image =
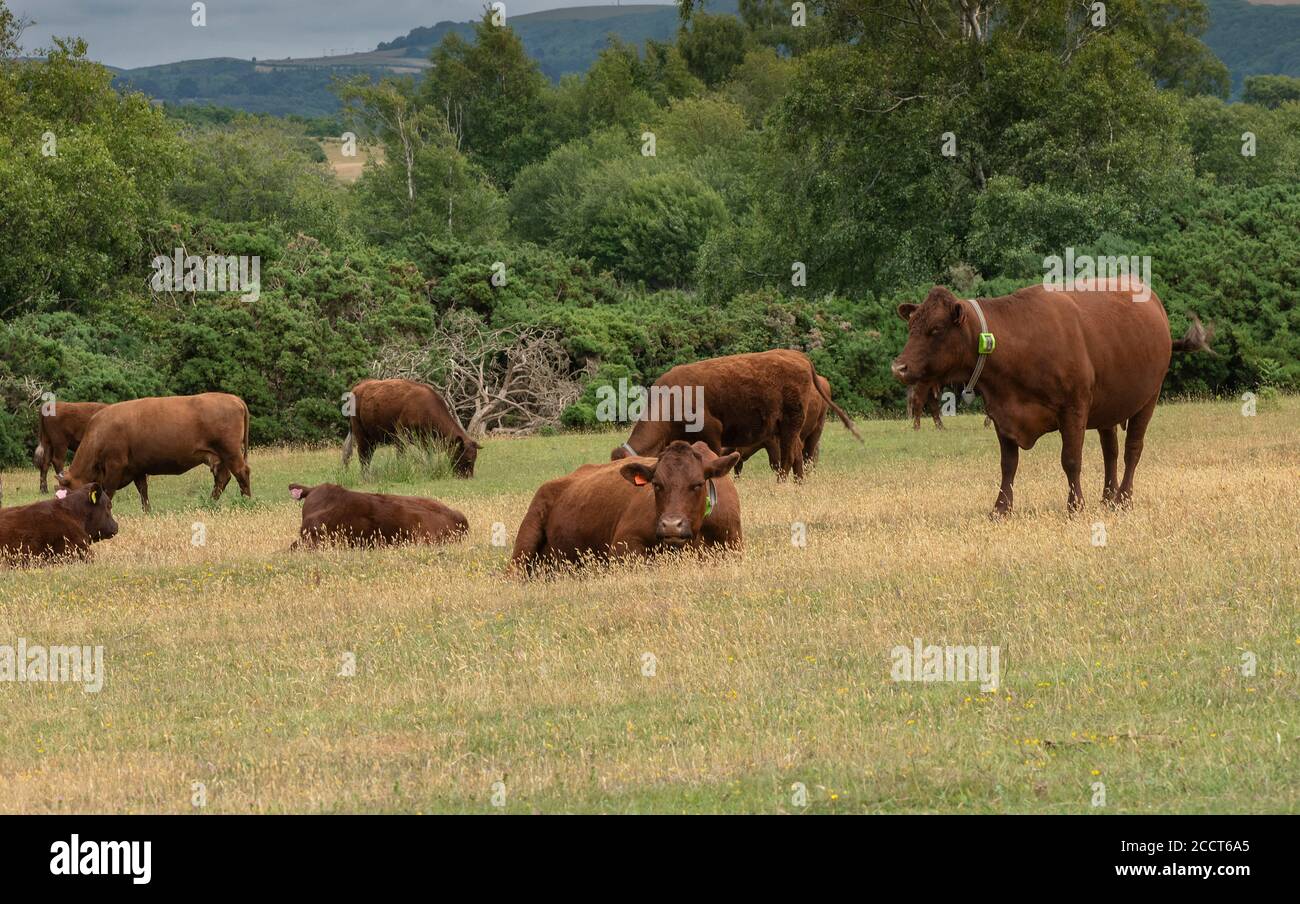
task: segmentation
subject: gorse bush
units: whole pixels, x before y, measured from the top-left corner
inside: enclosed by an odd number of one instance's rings
[[[1043,278],[1044,257],[1065,253],[1151,256],[1154,284],[1180,333],[1194,313],[1217,326],[1216,356],[1176,356],[1165,391],[1198,394],[1300,388],[1300,195],[1300,98],[1292,79],[1250,78],[1243,103],[1226,103],[1226,72],[1198,40],[1206,20],[1199,0],[1110,4],[1111,26],[1095,30],[1067,0],[999,4],[1000,26],[977,37],[961,26],[954,5],[935,4],[933,23],[876,28],[847,2],[816,4],[807,28],[792,28],[781,4],[743,2],[739,19],[701,14],[690,1],[677,42],[609,43],[586,73],[548,83],[512,31],[482,23],[446,31],[426,80],[354,78],[337,88],[346,110],[329,123],[202,108],[159,109],[88,60],[84,43],[57,43],[41,61],[18,61],[14,17],[0,17],[0,463],[29,459],[34,444],[36,395],[103,401],[224,389],[249,401],[253,443],[339,441],[346,431],[340,396],[394,348],[435,356],[435,337],[451,316],[485,327],[551,330],[586,391],[559,419],[570,428],[595,426],[595,386],[624,378],[647,385],[675,363],[784,346],[808,353],[850,411],[887,415],[903,411],[903,390],[888,370],[905,337],[894,308],[941,282],[964,294],[1000,294]],[[176,254],[257,257],[260,295],[154,290],[151,261]],[[354,186],[336,182],[314,137],[349,129],[381,145]]]

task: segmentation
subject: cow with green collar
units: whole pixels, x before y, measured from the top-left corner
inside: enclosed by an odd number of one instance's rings
[[[1045,433],[1060,432],[1062,439],[1061,463],[1069,484],[1068,509],[1073,513],[1083,508],[1080,476],[1085,432],[1096,429],[1100,437],[1105,471],[1102,499],[1106,504],[1127,505],[1132,499],[1134,473],[1144,447],[1144,440],[1173,352],[1208,351],[1211,335],[1195,317],[1184,338],[1171,339],[1168,316],[1158,296],[1136,280],[1123,290],[1103,284],[1077,283],[1060,288],[1037,284],[1003,297],[963,300],[941,286],[931,290],[922,304],[901,304],[897,314],[909,324],[906,345],[891,367],[895,376],[907,386],[961,384],[964,403],[980,395],[1000,441],[1002,481],[992,516],[1010,513],[1020,450],[1029,450]],[[1125,428],[1123,480],[1118,480],[1118,428]]]

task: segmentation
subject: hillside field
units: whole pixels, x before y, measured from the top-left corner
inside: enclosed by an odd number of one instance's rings
[[[104,645],[107,683],[97,695],[70,684],[0,684],[0,812],[556,812],[1252,812],[1300,810],[1300,398],[1285,397],[1244,418],[1236,401],[1163,404],[1150,427],[1133,509],[1115,512],[1100,506],[1101,461],[1095,436],[1085,453],[1086,512],[1069,518],[1055,434],[1021,457],[1014,516],[997,524],[986,519],[997,490],[997,441],[976,416],[949,417],[946,432],[890,420],[863,423],[864,446],[828,423],[821,465],[805,485],[777,485],[760,454],[739,480],[747,550],[716,562],[679,558],[526,582],[505,576],[508,549],[491,544],[496,521],[509,542],[538,484],[608,454],[624,432],[487,440],[475,479],[406,482],[391,450],[376,457],[378,479],[360,485],[355,464],[343,479],[360,488],[436,495],[469,515],[472,536],[454,547],[290,553],[300,514],[285,485],[339,479],[337,449],[253,449],[253,499],[206,504],[208,471],[152,480],[153,515],[143,515],[129,487],[114,502],[121,530],[89,563],[0,572],[0,643]],[[891,679],[891,648],[923,643],[999,646],[1003,679],[996,693],[972,683],[899,683]],[[34,469],[4,472],[6,505],[37,499]],[[806,524],[807,547],[792,544],[793,523]],[[206,546],[191,545],[197,523],[206,529]],[[1255,674],[1242,675],[1245,653],[1256,657]],[[339,675],[350,653],[356,675]]]

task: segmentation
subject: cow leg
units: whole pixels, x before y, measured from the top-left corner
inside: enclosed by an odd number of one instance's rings
[[[368,473],[375,448],[375,445],[363,436],[359,436],[356,449],[358,457],[360,471],[363,476]]]
[[[232,475],[230,470],[223,461],[213,469],[214,483],[214,487],[211,498],[215,501],[218,500],[224,491]]]
[[[997,518],[1009,514],[1013,505],[1013,485],[1018,466],[1019,448],[1015,441],[998,431],[1001,456],[1001,484],[998,496],[994,508],[990,514],[990,518]]]
[[[936,429],[944,429],[944,426],[941,415],[941,405],[938,397],[934,397],[929,400],[927,407],[935,425]],[[919,416],[916,423],[919,429]]]
[[[251,497],[251,472],[249,467],[246,462],[242,458],[235,462],[231,470],[240,488],[241,496],[247,497]]]
[[[40,475],[39,490],[41,494],[45,494],[49,493],[47,479],[50,461],[50,449],[45,449],[44,454],[39,466]],[[56,471],[56,477],[58,472]]]
[[[1140,411],[1129,419],[1125,432],[1125,447],[1124,452],[1125,470],[1117,495],[1117,503],[1122,506],[1131,504],[1134,473],[1143,451],[1145,433],[1155,409],[1158,398],[1158,393]]]
[[[1098,429],[1104,461],[1104,483],[1102,499],[1104,505],[1115,505],[1118,487],[1117,474],[1118,448],[1117,426],[1110,427]]]
[[[1067,508],[1071,514],[1079,512],[1085,507],[1081,484],[1081,473],[1083,449],[1086,432],[1086,415],[1076,415],[1071,411],[1061,424],[1060,431],[1062,439],[1061,464],[1067,478],[1069,489]]]
[[[147,475],[142,475],[133,481],[139,495],[142,509],[146,513],[150,512],[150,506],[148,496],[148,484]],[[110,492],[110,500],[112,495]]]

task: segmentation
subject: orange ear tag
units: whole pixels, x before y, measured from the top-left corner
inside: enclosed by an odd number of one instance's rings
[[[648,481],[645,476],[640,474],[635,474],[633,480],[634,485],[639,486],[643,486],[647,485]]]

